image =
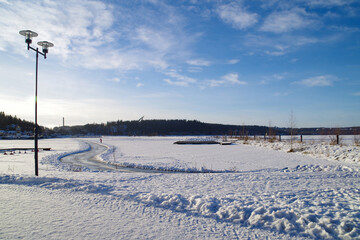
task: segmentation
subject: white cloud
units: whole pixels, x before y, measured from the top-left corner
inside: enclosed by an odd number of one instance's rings
[[[227,63],[230,64],[235,64],[239,62],[241,60],[237,59],[231,59],[230,61],[229,59]]]
[[[284,79],[284,74],[273,74],[272,77],[277,80],[281,80]]]
[[[271,14],[266,18],[264,23],[260,29],[260,30],[268,32],[279,33],[287,32],[313,25],[315,22],[305,10],[298,8],[293,8],[295,9],[278,12],[275,12]]]
[[[217,13],[222,20],[226,23],[232,25],[232,27],[243,30],[252,26],[258,22],[258,15],[255,13],[251,13],[246,11],[246,9],[242,6],[238,4],[232,3],[225,5],[218,6]]]
[[[323,42],[334,41],[330,38],[318,39],[313,37],[297,36],[288,35],[284,36],[283,35],[279,36],[270,37],[251,34],[245,36],[243,41],[246,47],[256,49],[262,53],[273,56],[281,56],[293,51],[300,47],[304,45],[313,44]]]
[[[277,73],[270,76],[265,76],[263,80],[260,81],[260,85],[264,85],[268,84],[272,82],[276,82],[280,81],[284,79],[287,73],[286,72],[284,73]]]
[[[271,51],[267,50],[264,52],[268,55],[275,56],[281,56],[286,54],[286,52],[284,51]]]
[[[333,86],[333,82],[338,80],[339,79],[335,76],[331,75],[320,75],[322,76],[318,76],[310,78],[295,82],[296,84],[300,84],[309,87],[320,87]]]
[[[207,60],[203,59],[192,59],[194,60],[190,60],[186,62],[187,64],[197,66],[210,66],[211,64],[211,62]]]
[[[59,57],[64,65],[94,69],[118,69],[122,71],[133,70],[139,70],[149,67],[158,69],[166,69],[169,65],[169,61],[176,59],[183,59],[188,55],[187,46],[195,37],[185,33],[183,29],[182,19],[178,16],[176,11],[170,9],[164,4],[160,4],[157,9],[143,8],[137,11],[131,11],[126,6],[114,5],[99,1],[82,0],[76,1],[60,1],[48,0],[30,1],[12,0],[1,4],[0,11],[0,51],[10,51],[27,56],[23,48],[18,48],[22,37],[18,34],[18,30],[30,29],[38,33],[39,37],[34,39],[34,43],[44,39],[54,43],[55,47],[50,50],[49,57]]]
[[[356,92],[352,94],[354,95],[352,96],[360,96],[360,92]]]
[[[320,6],[327,7],[338,6],[342,6],[350,4],[354,2],[356,2],[356,0],[313,0],[311,1],[307,1],[305,2],[311,6]]]
[[[168,78],[163,80],[170,85],[181,86],[185,87],[188,86],[193,83],[196,83],[197,81],[196,79],[179,74],[176,70],[169,70],[171,71],[164,72],[164,74],[176,80],[174,80]]]
[[[40,35],[32,42],[36,42],[45,39],[54,43],[55,47],[51,49],[49,54],[55,54],[66,60],[72,55],[86,55],[102,45],[112,42],[116,34],[110,28],[114,21],[111,7],[103,3],[94,1],[72,1],[70,5],[66,2],[60,1],[19,1],[15,0],[0,10],[0,32],[2,40],[0,43],[1,48],[6,49],[18,49],[20,35],[15,32],[25,29],[31,29]]]
[[[242,81],[241,82],[238,78],[238,74],[236,73],[230,73],[222,77],[223,80],[228,83],[233,84],[238,84],[243,85],[247,84],[246,82]]]
[[[138,83],[137,82],[136,87],[140,88],[138,87],[143,87],[145,85],[142,83]]]
[[[190,84],[188,82],[184,81],[175,81],[168,79],[164,79],[164,83],[165,82],[170,85],[185,87],[186,87]]]
[[[176,42],[168,32],[158,30],[150,28],[146,26],[142,26],[134,30],[135,35],[134,39],[139,41],[145,44],[152,49],[162,52],[166,52],[174,46],[172,45]]]
[[[218,80],[209,80],[205,81],[205,85],[211,87],[215,87],[223,85],[245,85],[248,83],[244,81],[241,81],[238,79],[239,77],[237,73],[230,73],[228,74],[223,76]]]

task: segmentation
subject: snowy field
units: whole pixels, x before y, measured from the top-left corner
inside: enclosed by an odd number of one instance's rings
[[[289,153],[290,146],[288,142],[238,141],[230,145],[177,145],[172,143],[186,138],[177,137],[103,137],[103,145],[98,146],[99,139],[45,139],[39,141],[39,148],[51,147],[51,151],[39,151],[39,177],[34,177],[34,155],[30,152],[0,153],[0,239],[360,239],[360,148],[349,143],[337,147],[320,141],[306,141],[292,145],[295,152]],[[33,140],[0,140],[0,148],[33,148]],[[92,160],[91,165],[83,166],[73,164],[74,159],[84,157]],[[109,170],[104,170],[103,164],[111,166]],[[83,152],[82,155],[68,155],[76,152]]]

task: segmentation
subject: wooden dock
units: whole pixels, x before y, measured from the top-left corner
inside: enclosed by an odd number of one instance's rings
[[[21,151],[34,151],[34,148],[7,148],[5,149],[0,149],[0,152],[6,152]],[[38,148],[39,150],[40,152],[40,150],[45,151],[49,151],[52,149],[50,148]]]

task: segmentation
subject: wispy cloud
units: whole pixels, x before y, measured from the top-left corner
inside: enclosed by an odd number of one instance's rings
[[[360,92],[356,92],[351,95],[355,96],[359,96],[360,98]]]
[[[173,79],[166,78],[165,80],[164,78],[164,82],[169,83],[167,84],[172,85],[186,87],[193,83],[196,83],[197,81],[196,79],[183,75],[179,74],[176,70],[171,70],[163,73]]]
[[[262,35],[248,34],[244,37],[244,41],[245,46],[250,48],[272,56],[281,56],[289,53],[294,51],[300,47],[306,45],[313,44],[321,42],[334,41],[330,38],[322,39],[315,38],[317,37],[297,36],[288,35],[286,36],[278,36],[270,37]]]
[[[263,80],[261,80],[260,85],[265,85],[270,83],[271,82],[277,82],[283,80],[287,74],[286,72],[284,73],[277,73],[270,76],[267,76],[263,77]]]
[[[235,64],[239,62],[241,60],[237,59],[231,59],[230,61],[229,59],[227,63],[230,64]]]
[[[207,60],[203,59],[195,59],[191,60],[188,60],[186,63],[190,65],[197,66],[210,66],[211,64],[211,62]]]
[[[318,76],[305,79],[300,81],[294,82],[296,84],[305,85],[303,86],[312,87],[320,87],[333,86],[333,83],[339,79],[335,76],[331,75],[320,75],[322,76]]]
[[[165,82],[170,85],[177,86],[186,87],[190,84],[188,82],[184,81],[178,81],[174,80],[176,81],[166,78],[168,79],[164,79],[164,83]]]
[[[69,5],[62,1],[36,1],[34,2],[13,0],[6,7],[1,9],[0,20],[1,24],[0,29],[1,38],[0,45],[2,49],[18,49],[19,40],[21,36],[17,34],[17,30],[30,29],[40,34],[38,38],[34,39],[34,43],[43,39],[53,42],[56,46],[50,50],[50,53],[58,56],[65,60],[69,59],[71,55],[80,56],[89,56],[90,54],[97,53],[96,48],[109,43],[115,40],[116,34],[110,27],[113,25],[114,19],[111,7],[101,2],[91,1],[77,1],[73,2]]]
[[[309,26],[313,26],[316,22],[311,16],[311,15],[307,13],[305,9],[298,8],[294,8],[294,9],[278,12],[271,13],[265,20],[260,30],[268,32],[278,33],[282,33],[304,28]]]
[[[233,27],[242,30],[250,27],[254,25],[258,22],[258,14],[254,13],[248,12],[245,7],[238,3],[229,3],[231,4],[223,5],[219,6],[216,11],[219,16],[225,23],[229,24]]]
[[[353,3],[354,2],[358,2],[355,0],[313,0],[311,1],[305,1],[311,6],[321,6],[325,7],[340,6],[348,5]]]
[[[224,85],[246,85],[247,83],[247,82],[239,80],[239,77],[237,73],[229,73],[229,74],[222,76],[220,79],[216,80],[208,80],[204,82],[204,87],[208,86],[209,87],[216,87]]]
[[[134,30],[133,35],[134,33],[133,40],[134,40],[138,41],[144,44],[151,49],[158,51],[163,53],[168,51],[174,46],[172,45],[176,43],[172,37],[168,32],[159,30],[158,29],[154,29],[147,26],[142,26]]]
[[[25,56],[23,49],[19,49],[18,45],[21,37],[18,33],[19,30],[28,29],[35,31],[39,34],[38,41],[45,39],[54,43],[55,47],[49,50],[52,56],[58,56],[65,65],[82,67],[90,69],[104,69],[139,70],[149,67],[163,69],[169,68],[169,62],[175,59],[182,59],[187,53],[187,44],[193,40],[193,36],[183,33],[182,19],[164,4],[155,10],[144,8],[140,11],[130,12],[128,8],[99,1],[82,0],[69,2],[65,1],[52,1],[48,0],[30,1],[13,0],[8,2],[0,2],[4,6],[0,6],[0,51],[13,51]],[[139,18],[146,18],[147,21],[140,22]]]

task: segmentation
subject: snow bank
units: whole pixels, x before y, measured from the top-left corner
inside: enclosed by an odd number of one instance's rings
[[[308,192],[299,196],[284,194],[273,195],[254,203],[254,199],[242,198],[244,199],[218,198],[203,196],[192,196],[186,197],[179,194],[173,195],[168,195],[164,194],[159,196],[152,194],[145,194],[137,196],[137,200],[149,205],[169,209],[180,212],[185,212],[206,217],[210,217],[218,220],[238,223],[244,226],[254,228],[264,228],[292,235],[325,239],[334,238],[353,238],[360,235],[360,214],[358,211],[359,203],[356,198],[360,191],[355,188],[353,194],[349,194],[347,190],[334,191],[329,189],[322,192]],[[351,210],[344,213],[344,208]]]
[[[63,189],[69,190],[75,192],[95,193],[102,194],[106,194],[114,189],[112,186],[108,186],[101,183],[96,183],[89,181],[72,180],[53,177],[29,177],[19,176],[13,175],[15,176],[4,175],[6,176],[0,176],[0,184],[14,184],[30,186],[37,186],[43,188],[54,190],[65,190]]]
[[[338,166],[329,165],[325,166],[317,165],[299,165],[294,168],[289,168],[287,167],[282,169],[282,171],[287,172],[355,172],[359,173],[360,172],[360,168],[345,166],[338,165]]]
[[[344,239],[355,238],[360,235],[360,215],[359,211],[360,203],[358,199],[360,190],[356,188],[347,189],[343,188],[338,189],[304,190],[296,193],[287,191],[254,196],[241,194],[219,197],[203,195],[192,195],[168,193],[163,194],[138,192],[137,193],[124,191],[124,186],[105,181],[77,180],[73,179],[25,177],[4,175],[0,177],[0,184],[14,184],[39,187],[52,190],[69,191],[74,193],[97,194],[101,196],[107,196],[114,201],[118,198],[143,204],[148,207],[154,207],[172,211],[176,213],[185,213],[189,216],[210,218],[222,222],[227,222],[254,229],[268,229],[268,230],[299,237],[309,237],[317,239]],[[99,201],[99,197],[94,197]]]
[[[276,150],[284,151],[289,152],[290,150],[295,153],[300,154],[304,154],[315,157],[320,158],[325,158],[331,160],[353,163],[360,163],[360,147],[356,146],[348,145],[332,145],[320,142],[303,142],[305,143],[296,142],[291,145],[290,142],[286,141],[278,142],[279,141],[272,142],[261,140],[252,140],[244,142],[239,140],[239,143],[249,144],[249,145],[261,147],[270,148]]]

